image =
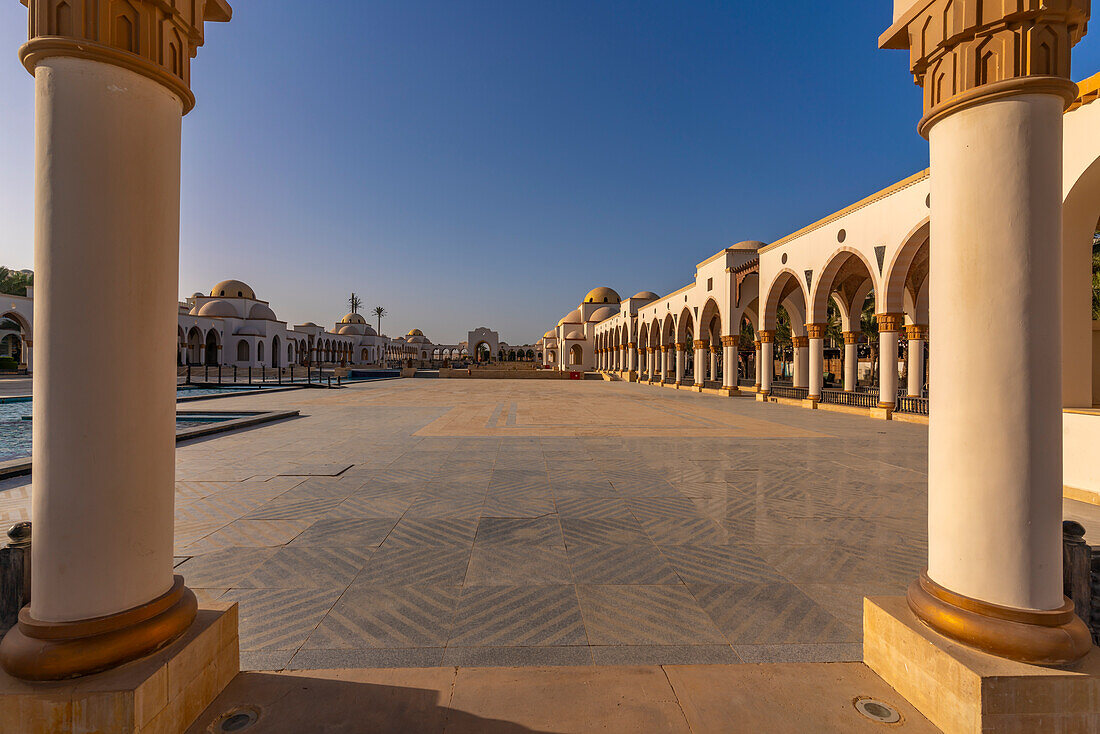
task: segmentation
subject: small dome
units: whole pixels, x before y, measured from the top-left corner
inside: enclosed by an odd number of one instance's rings
[[[588,322],[600,322],[612,317],[618,313],[617,310],[609,306],[605,306],[596,310],[588,319]]]
[[[315,323],[311,321],[304,322],[306,323],[301,324],[301,326],[308,327],[318,327],[318,324]]]
[[[583,303],[612,303],[617,304],[621,302],[620,296],[613,289],[606,287],[599,287],[590,291],[585,297]]]
[[[572,340],[584,340],[585,338],[583,334],[580,330],[574,329],[566,334],[565,339]]]
[[[251,287],[241,281],[231,279],[217,283],[211,291],[210,296],[216,297],[256,299],[255,293]]]
[[[249,319],[258,319],[276,321],[277,319],[276,315],[270,307],[261,303],[257,303],[252,306],[249,313]]]
[[[360,324],[346,323],[342,323],[337,330],[337,334],[344,335],[363,335],[364,326]]]
[[[220,317],[239,318],[239,314],[233,305],[226,300],[216,299],[206,302],[196,309],[193,308],[191,312],[194,315],[208,317]]]
[[[377,333],[374,328],[369,325],[365,325],[362,334],[368,336],[377,336]]]
[[[554,338],[556,335],[554,330],[550,330],[543,334],[544,338]]]
[[[757,250],[762,247],[766,246],[765,243],[760,241],[746,240],[731,246],[726,249],[745,250]]]
[[[247,325],[235,331],[235,335],[260,336],[263,334],[256,326],[251,325]]]
[[[559,321],[557,325],[568,324],[579,324],[583,322],[583,318],[579,309],[575,309]]]
[[[655,300],[659,298],[658,294],[650,291],[642,291],[632,296],[632,299],[639,300],[644,300],[648,301]]]
[[[419,329],[415,328],[411,330],[405,335],[408,337],[422,337],[424,336],[423,332]]]
[[[189,297],[194,298],[200,298],[204,297],[204,294],[200,292],[195,292]]]
[[[366,322],[364,317],[357,313],[348,313],[337,323],[344,324],[365,324]]]
[[[408,342],[412,344],[423,344],[430,343],[428,339],[421,335],[414,335],[409,338]]]

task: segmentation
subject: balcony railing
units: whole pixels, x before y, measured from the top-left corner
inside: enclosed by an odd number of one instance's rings
[[[912,397],[903,395],[899,395],[896,403],[895,412],[928,416],[928,397]]]
[[[739,377],[737,381],[737,387],[752,387],[755,385],[755,381],[753,378]]]
[[[808,388],[802,387],[797,387],[778,385],[773,384],[770,393],[774,397],[779,397],[793,399],[806,399],[808,395]]]
[[[822,389],[821,402],[840,405],[871,408],[878,406],[879,398],[878,392],[847,392],[840,390]]]

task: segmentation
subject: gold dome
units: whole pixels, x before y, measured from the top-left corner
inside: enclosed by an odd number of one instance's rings
[[[590,291],[585,297],[583,303],[606,303],[619,304],[621,301],[619,294],[612,289],[607,287],[599,287]]]
[[[337,323],[344,324],[365,324],[366,322],[364,317],[357,313],[348,313]]]
[[[405,335],[408,337],[420,336],[424,336],[423,332],[419,329],[415,328],[411,330]]]
[[[256,300],[256,296],[254,290],[242,281],[232,279],[222,281],[216,284],[210,292],[211,297],[242,298]]]

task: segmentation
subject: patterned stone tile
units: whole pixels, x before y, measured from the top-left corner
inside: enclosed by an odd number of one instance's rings
[[[661,546],[661,551],[673,569],[685,583],[730,583],[784,581],[783,577],[760,556],[748,549],[740,546],[669,546]]]
[[[713,545],[724,545],[730,542],[730,531],[710,518],[691,516],[690,514],[686,517],[653,517],[641,520],[641,525],[646,535],[654,542],[661,546],[690,544],[698,546]]]
[[[421,518],[404,516],[397,524],[386,538],[383,544],[385,548],[400,547],[446,546],[452,545],[469,548],[473,543],[479,521],[474,518],[463,518],[443,519]]]
[[[381,647],[391,648],[442,647],[449,638],[454,619],[454,611],[460,591],[457,587],[422,584],[414,586],[357,585],[348,589],[304,644],[304,649],[347,649]]]
[[[481,518],[477,528],[476,542],[479,547],[491,544],[518,544],[528,546],[550,546],[563,547],[564,545],[560,521],[555,517],[520,518],[487,516]]]
[[[547,515],[555,512],[555,502],[549,498],[534,498],[530,499],[508,498],[494,498],[491,494],[487,499],[482,510],[482,515],[488,517],[531,518]]]
[[[571,544],[568,549],[570,564],[577,583],[590,584],[677,584],[681,581],[655,546],[651,543],[642,545],[599,545]]]
[[[320,499],[314,498],[288,497],[284,495],[261,506],[244,516],[247,519],[300,519],[315,520],[332,511],[342,501],[338,499],[324,498]]]
[[[295,650],[300,647],[340,596],[340,590],[310,588],[306,589],[232,589],[219,598],[219,602],[236,601],[239,605],[239,629],[240,647],[242,651]]]
[[[794,585],[782,583],[759,584],[693,585],[689,587],[702,607],[710,616],[732,644],[826,643],[859,642],[859,637],[849,626],[842,623],[823,609]]]
[[[405,497],[377,496],[364,495],[356,493],[347,498],[326,514],[327,517],[340,518],[399,518],[412,506],[414,499]]]
[[[671,645],[726,644],[724,637],[685,587],[677,585],[579,585],[577,588],[581,611],[590,645]]]
[[[389,518],[330,518],[316,521],[290,543],[291,546],[312,546],[342,548],[352,548],[362,550],[379,546],[389,535],[399,520],[395,517]]]
[[[562,518],[561,525],[567,546],[571,547],[577,544],[645,545],[650,541],[641,525],[632,517],[623,517],[619,518],[602,518],[590,519]]]
[[[475,543],[464,582],[465,586],[498,586],[572,584],[574,579],[564,549],[551,546],[536,546],[507,543],[482,545]]]
[[[485,497],[479,495],[474,497],[438,498],[431,498],[423,497],[412,504],[406,513],[411,517],[458,518],[480,518]]]
[[[466,546],[402,546],[388,547],[384,545],[375,552],[370,561],[355,580],[353,586],[374,584],[389,585],[402,584],[461,585],[470,564],[470,548]]]
[[[180,549],[190,554],[206,553],[230,547],[272,547],[288,544],[313,523],[309,520],[237,520]]]
[[[571,585],[557,585],[549,586],[528,585],[524,586],[478,586],[464,588],[455,615],[455,626],[447,646],[550,646],[587,644],[575,588]]]
[[[175,567],[175,572],[184,576],[185,583],[192,587],[223,587],[227,588],[236,586],[265,561],[272,557],[277,551],[272,548],[254,548],[232,547],[222,550],[195,556]]]
[[[558,514],[563,518],[593,519],[598,518],[629,518],[633,517],[623,500],[616,498],[564,498],[556,501]]]
[[[279,549],[234,586],[244,588],[287,588],[296,589],[317,587],[338,589],[346,587],[370,559],[371,550],[363,547],[298,547],[290,546]]]

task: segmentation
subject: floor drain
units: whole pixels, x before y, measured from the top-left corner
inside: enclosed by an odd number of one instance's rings
[[[869,698],[857,698],[854,702],[855,709],[866,717],[874,721],[882,723],[891,724],[900,722],[901,716],[897,710],[884,702]]]
[[[245,731],[254,725],[259,718],[259,713],[253,708],[237,708],[223,714],[209,727],[208,731],[214,734],[232,733]]]

